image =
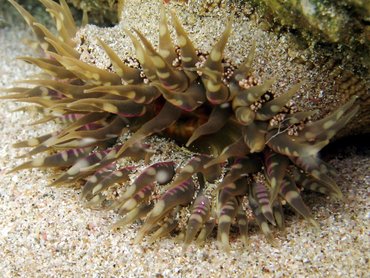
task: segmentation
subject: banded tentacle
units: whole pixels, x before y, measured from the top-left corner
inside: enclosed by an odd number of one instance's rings
[[[66,171],[53,181],[53,185],[66,185],[82,184],[82,197],[89,207],[115,209],[121,217],[112,227],[120,228],[142,218],[144,223],[137,236],[136,243],[148,236],[152,240],[183,229],[184,249],[194,240],[203,243],[217,225],[217,238],[222,248],[229,250],[229,234],[232,225],[237,224],[243,241],[247,245],[248,223],[255,220],[267,238],[272,239],[272,225],[284,229],[284,203],[288,204],[314,226],[319,226],[301,197],[302,189],[317,191],[339,199],[342,195],[335,181],[335,171],[318,157],[318,153],[357,112],[356,97],[349,99],[347,103],[324,118],[315,121],[311,119],[315,111],[298,111],[291,101],[300,89],[301,83],[291,85],[285,93],[274,93],[271,88],[277,78],[272,78],[262,81],[254,75],[252,66],[256,48],[254,42],[244,62],[238,66],[223,55],[232,31],[232,19],[227,22],[225,29],[208,53],[197,50],[174,11],[171,12],[172,26],[168,25],[165,6],[160,6],[159,43],[157,50],[138,29],[124,30],[134,46],[138,63],[134,66],[123,61],[105,41],[97,40],[111,61],[112,69],[106,69],[81,61],[74,39],[77,29],[67,5],[64,0],[59,3],[49,0],[40,0],[54,19],[57,32],[53,34],[17,3],[10,0],[33,30],[44,53],[43,57],[19,57],[24,61],[39,67],[44,73],[43,78],[19,81],[26,85],[3,90],[8,94],[0,98],[35,104],[45,116],[34,125],[52,121],[61,123],[57,130],[41,136],[17,143],[13,146],[32,149],[24,155],[29,160],[12,170],[46,167],[60,168]],[[193,156],[176,169],[175,160],[157,161],[153,159],[154,147],[144,142],[153,134],[177,139],[194,152]],[[177,42],[171,40],[170,30],[173,26]],[[136,161],[148,166],[140,171]],[[254,217],[249,217],[247,210],[251,211]]]

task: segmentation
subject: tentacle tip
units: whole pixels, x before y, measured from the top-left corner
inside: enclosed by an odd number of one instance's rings
[[[219,242],[218,245],[220,249],[221,250],[227,253],[230,253],[231,249],[230,245],[228,242],[227,244],[222,242]]]
[[[148,238],[147,241],[148,244],[153,244],[157,239],[157,237],[153,236],[152,236]],[[138,243],[142,241],[141,239]]]
[[[271,239],[270,241],[269,239],[269,244],[274,248],[280,248],[281,246],[281,244],[276,240],[272,238]]]
[[[136,244],[138,244],[142,242],[145,236],[145,232],[139,231],[135,238],[134,239],[133,243]]]
[[[189,243],[183,243],[182,248],[182,254],[186,254],[189,248]]]
[[[275,243],[274,236],[273,238],[272,232],[267,232],[269,233],[265,233],[265,237],[267,241],[270,245],[274,245]]]
[[[277,224],[274,218],[270,219],[269,218],[269,223],[275,227],[277,226]]]
[[[190,137],[188,141],[187,141],[185,145],[187,148],[195,141],[192,137],[194,136]]]
[[[18,171],[19,170],[18,167],[16,167],[14,168],[9,170],[4,173],[7,175],[12,174]]]
[[[240,238],[241,241],[244,247],[249,247],[250,243],[250,241],[246,235],[242,235]]]
[[[353,95],[351,98],[351,100],[355,100],[354,101],[360,98],[359,97],[358,95]]]
[[[336,192],[330,195],[330,197],[331,197],[336,201],[340,201],[344,202],[345,200],[345,198],[342,192],[341,191],[337,191],[339,192]]]
[[[216,164],[211,162],[213,161],[209,162],[205,164],[204,164],[203,168],[206,169],[214,165],[214,164]]]
[[[58,186],[58,184],[53,182],[46,184],[46,187],[54,187]]]
[[[312,218],[309,218],[308,220],[311,225],[314,229],[315,232],[319,232],[321,230],[320,225],[317,221]]]
[[[84,201],[88,198],[86,198],[88,194],[87,192],[83,192],[82,190],[80,198],[81,201]]]
[[[219,160],[221,159],[215,158],[213,159],[207,163],[205,164],[204,164],[203,168],[206,169],[207,169],[217,164],[220,164],[224,162]]]

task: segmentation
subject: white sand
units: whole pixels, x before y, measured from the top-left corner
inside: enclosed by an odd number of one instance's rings
[[[276,233],[275,247],[268,244],[261,233],[253,231],[250,236],[250,248],[244,249],[239,240],[232,238],[232,251],[228,254],[218,251],[214,238],[209,239],[204,247],[191,246],[190,250],[184,255],[181,251],[181,246],[172,239],[164,239],[151,245],[144,242],[138,245],[131,244],[138,228],[136,224],[122,232],[112,232],[109,227],[117,217],[111,212],[85,210],[79,198],[80,190],[46,187],[48,180],[54,173],[51,171],[35,170],[6,175],[7,171],[19,163],[15,157],[25,152],[11,147],[12,143],[48,132],[54,128],[52,124],[34,127],[27,127],[36,117],[37,113],[9,112],[20,106],[11,102],[0,101],[0,110],[1,139],[0,154],[0,276],[5,277],[119,277],[255,277],[268,276],[283,277],[290,276],[301,277],[305,276],[318,277],[365,277],[369,275],[369,234],[370,205],[368,200],[370,183],[369,156],[351,156],[341,160],[331,161],[340,171],[338,182],[345,196],[345,202],[330,201],[325,197],[313,194],[305,194],[305,198],[321,227],[321,231],[317,233],[313,232],[311,227],[297,216],[288,216],[286,234]],[[24,30],[15,29],[0,29],[0,86],[10,86],[12,81],[24,78],[34,72],[32,67],[13,59],[19,55],[28,55],[32,51],[20,43],[21,38],[29,36]]]

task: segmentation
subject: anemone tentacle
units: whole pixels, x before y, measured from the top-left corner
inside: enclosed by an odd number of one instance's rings
[[[51,184],[62,185],[83,182],[82,197],[89,207],[115,209],[122,218],[112,227],[119,228],[143,218],[144,223],[136,238],[138,243],[147,235],[151,241],[177,230],[183,230],[184,250],[194,240],[202,243],[217,225],[217,239],[223,249],[228,250],[230,227],[237,223],[244,244],[248,243],[248,225],[247,208],[251,210],[257,223],[268,239],[272,239],[272,226],[284,229],[283,205],[285,201],[314,226],[319,226],[301,197],[302,188],[317,191],[336,198],[343,197],[334,179],[335,171],[318,157],[318,153],[329,141],[358,111],[355,97],[323,119],[315,121],[309,119],[316,111],[297,111],[289,102],[300,89],[301,83],[292,85],[285,94],[275,95],[270,90],[276,78],[260,82],[254,77],[252,67],[255,48],[254,42],[244,63],[236,67],[223,54],[232,30],[232,19],[228,22],[226,28],[208,54],[197,50],[174,12],[170,12],[177,42],[171,40],[165,7],[160,5],[159,46],[157,51],[139,30],[125,30],[135,48],[138,64],[133,66],[120,59],[107,43],[98,40],[111,61],[113,70],[98,68],[80,60],[74,40],[77,29],[67,5],[63,0],[59,4],[50,0],[40,0],[54,19],[57,33],[53,34],[13,0],[9,0],[22,15],[33,30],[45,55],[39,58],[19,57],[24,61],[39,67],[49,78],[20,81],[34,87],[16,87],[6,90],[7,95],[0,98],[32,103],[41,108],[45,115],[37,124],[56,120],[64,124],[61,129],[39,137],[16,143],[13,147],[34,148],[26,155],[31,159],[11,171],[16,171],[30,168],[53,167],[66,170]],[[177,169],[174,161],[151,161],[152,149],[145,141],[152,134],[175,138],[195,153],[193,157]],[[134,163],[130,166],[122,165],[122,158],[145,161],[149,166],[139,171]],[[188,211],[187,225],[182,224],[181,211]],[[126,141],[121,138],[129,132],[133,133]],[[129,176],[136,171],[140,172],[134,180]],[[44,157],[37,154],[53,151]]]

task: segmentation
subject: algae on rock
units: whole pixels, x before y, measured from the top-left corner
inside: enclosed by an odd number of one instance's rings
[[[76,8],[83,11],[83,12],[88,14],[89,20],[92,23],[99,25],[113,25],[119,22],[120,15],[120,11],[122,11],[124,0],[67,0],[67,2],[71,4]]]
[[[314,45],[317,43],[333,44],[340,48],[348,48],[356,54],[362,65],[369,69],[370,65],[370,1],[366,0],[340,0],[336,1],[322,0],[251,0],[243,2],[252,2],[265,16],[270,18],[270,23],[277,23],[283,26],[299,31],[309,45]]]

